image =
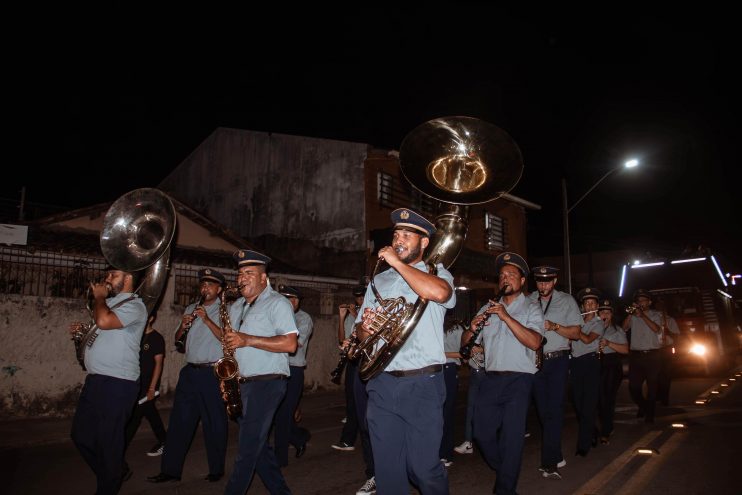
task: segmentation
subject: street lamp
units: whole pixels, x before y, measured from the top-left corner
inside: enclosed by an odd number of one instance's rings
[[[631,159],[611,169],[605,174],[576,201],[572,206],[568,206],[566,180],[562,178],[563,227],[565,267],[567,283],[568,283],[568,292],[572,294],[571,266],[570,249],[569,223],[568,214],[591,192],[604,180],[610,175],[622,168],[633,168],[639,165],[638,159]]]

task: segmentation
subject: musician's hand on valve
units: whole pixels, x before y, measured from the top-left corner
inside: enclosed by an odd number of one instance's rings
[[[476,316],[471,320],[470,326],[470,330],[473,332],[477,329],[479,325],[485,318],[486,317],[484,313],[481,314]],[[486,321],[485,326],[489,324],[490,323]]]
[[[374,319],[376,312],[370,308],[366,308],[363,315],[360,323],[357,327],[359,334],[359,339],[363,340],[370,335],[375,333],[376,331],[371,325]]]

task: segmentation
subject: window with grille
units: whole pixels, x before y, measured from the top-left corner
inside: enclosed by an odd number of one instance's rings
[[[430,218],[434,216],[436,203],[433,199],[415,189],[407,182],[384,172],[378,172],[377,177],[377,196],[380,206],[387,207],[391,209],[404,208],[411,208],[420,213]]]
[[[489,250],[502,250],[506,248],[505,221],[504,219],[486,211],[485,213],[485,247]]]

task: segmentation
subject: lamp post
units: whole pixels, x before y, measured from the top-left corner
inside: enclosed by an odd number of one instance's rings
[[[568,292],[572,294],[571,266],[570,249],[569,220],[568,216],[571,211],[591,192],[604,180],[610,175],[622,168],[633,168],[639,165],[639,161],[635,159],[631,159],[622,164],[611,169],[605,174],[576,201],[572,206],[568,206],[568,201],[566,180],[562,177],[562,202],[563,224],[564,249],[565,267],[568,288]]]

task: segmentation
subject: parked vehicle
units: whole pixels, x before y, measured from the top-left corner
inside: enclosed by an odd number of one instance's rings
[[[653,295],[653,307],[676,320],[680,331],[679,335],[669,334],[673,357],[673,373],[680,375],[715,374],[729,368],[740,353],[742,330],[740,326],[740,307],[730,294],[729,281],[720,268],[716,256],[709,255],[690,258],[656,261],[623,265],[619,296],[624,306],[631,304],[631,296],[637,288],[644,288]]]

